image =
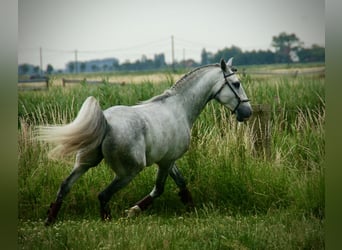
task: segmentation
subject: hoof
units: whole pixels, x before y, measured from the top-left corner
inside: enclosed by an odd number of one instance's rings
[[[128,218],[130,218],[137,217],[141,212],[142,211],[138,205],[136,205],[127,210],[125,210],[125,212]]]
[[[51,202],[50,207],[47,213],[48,216],[46,220],[45,221],[44,225],[47,226],[51,225],[55,222],[58,212],[60,209],[62,203],[60,202],[54,202],[56,203],[52,203]]]
[[[111,221],[112,218],[110,214],[108,215],[101,216],[102,221]]]
[[[110,221],[112,218],[111,213],[108,211],[101,211],[101,217],[102,221]]]
[[[56,220],[48,217],[45,221],[44,224],[45,226],[49,226],[53,224],[55,221]]]
[[[181,200],[183,204],[190,208],[195,206],[194,205],[194,204],[192,196],[188,189],[184,189],[182,190],[177,194],[179,195]]]
[[[100,203],[100,216],[103,222],[104,221],[110,221],[112,218],[111,214],[111,210],[107,202],[103,202],[99,197]]]

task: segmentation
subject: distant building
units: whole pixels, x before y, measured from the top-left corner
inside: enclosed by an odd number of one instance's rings
[[[85,61],[81,62],[81,61],[77,62],[77,72],[75,69],[75,65],[76,67],[75,61],[69,62],[66,64],[66,68],[65,71],[69,73],[80,72],[100,72],[113,71],[118,70],[119,66],[119,60],[115,58],[107,58],[105,59],[100,59]]]

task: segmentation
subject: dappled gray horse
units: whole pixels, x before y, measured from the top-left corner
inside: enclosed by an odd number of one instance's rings
[[[196,119],[209,101],[215,99],[230,109],[240,122],[249,118],[252,113],[251,106],[242,86],[232,67],[232,57],[227,63],[223,60],[218,64],[203,66],[195,69],[184,76],[169,89],[163,93],[139,104],[134,106],[114,106],[102,111],[94,97],[88,97],[82,106],[75,120],[69,124],[62,126],[39,127],[39,139],[57,144],[50,153],[55,156],[61,156],[77,151],[75,164],[71,173],[60,185],[55,202],[51,203],[45,224],[48,225],[54,222],[62,203],[63,199],[77,179],[89,169],[99,164],[103,158],[116,174],[114,179],[98,196],[100,204],[100,213],[103,220],[111,219],[111,215],[108,203],[113,194],[128,184],[141,170],[155,162],[158,166],[157,176],[153,190],[145,197],[128,210],[128,216],[132,216],[146,209],[154,199],[163,193],[166,178],[170,175],[180,190],[179,194],[183,204],[192,205],[192,198],[185,181],[175,163],[188,149],[190,142],[191,129]]]

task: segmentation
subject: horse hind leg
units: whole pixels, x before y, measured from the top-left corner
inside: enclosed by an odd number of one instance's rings
[[[177,164],[174,164],[169,171],[169,174],[175,182],[177,186],[178,186],[180,190],[178,194],[180,197],[180,198],[184,205],[186,205],[189,207],[193,207],[194,205],[191,193],[190,192],[187,188],[187,185],[185,180],[183,176],[176,165]]]
[[[115,193],[127,185],[135,176],[136,175],[126,176],[119,176],[117,175],[114,179],[98,196],[99,201],[100,205],[100,215],[102,220],[104,221],[109,220],[111,219],[111,215],[110,208],[108,204],[109,201],[113,195]]]
[[[70,190],[71,186],[75,183],[77,179],[83,175],[83,174],[89,169],[81,166],[76,166],[73,170],[69,176],[62,182],[58,191],[57,194],[56,200],[50,204],[50,207],[48,211],[48,215],[46,220],[45,221],[45,225],[47,226],[53,224],[55,221],[58,213],[61,207],[63,199],[67,194]]]
[[[63,199],[69,192],[74,183],[85,173],[89,170],[88,169],[97,165],[100,163],[103,157],[101,151],[98,149],[86,153],[79,151],[76,156],[76,160],[72,171],[70,175],[65,179],[64,179],[59,188],[55,202],[52,202],[48,211],[48,215],[45,221],[46,226],[50,225],[54,223],[57,217],[57,215],[61,207]]]

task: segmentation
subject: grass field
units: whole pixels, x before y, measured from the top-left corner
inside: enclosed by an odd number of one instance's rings
[[[87,96],[92,95],[98,99],[103,109],[116,104],[131,105],[160,93],[174,83],[174,77],[168,74],[157,83],[149,80],[142,80],[141,84],[112,85],[108,84],[93,86],[81,85],[71,88],[52,86],[49,91],[33,92],[20,92],[18,100],[18,139],[19,183],[18,206],[19,211],[18,240],[20,249],[324,249],[324,234],[325,210],[324,206],[325,106],[324,78],[302,77],[281,77],[255,78],[248,76],[242,79],[244,87],[253,104],[271,104],[270,122],[270,157],[256,153],[253,120],[239,125],[226,109],[214,102],[209,103],[193,127],[190,150],[177,162],[187,181],[196,205],[193,210],[187,211],[178,198],[176,185],[171,180],[167,180],[164,194],[154,202],[152,207],[137,218],[125,219],[123,211],[152,190],[156,170],[154,166],[147,168],[125,188],[115,195],[110,203],[114,220],[104,223],[100,221],[97,194],[114,178],[114,173],[103,163],[91,170],[77,182],[63,204],[56,225],[46,228],[43,224],[49,204],[54,198],[60,183],[71,171],[73,158],[55,162],[47,158],[48,146],[33,139],[34,125],[67,123],[73,119]]]

